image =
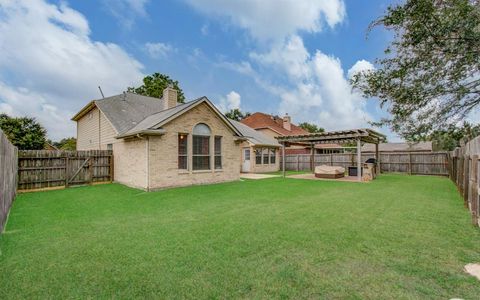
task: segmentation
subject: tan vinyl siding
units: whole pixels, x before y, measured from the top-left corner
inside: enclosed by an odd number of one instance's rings
[[[110,122],[105,116],[102,112],[100,115],[100,138],[101,150],[107,150],[107,144],[113,144],[117,142],[119,142],[119,140],[115,138],[117,134]]]
[[[100,112],[98,108],[94,108],[77,121],[77,150],[95,150],[99,149],[99,118]]]
[[[117,134],[112,125],[100,110],[95,107],[81,118],[77,122],[77,150],[107,150],[107,144],[113,144],[119,141],[115,137]]]

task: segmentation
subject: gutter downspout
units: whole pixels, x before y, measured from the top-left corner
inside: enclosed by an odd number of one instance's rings
[[[147,136],[146,139],[146,183],[147,191],[150,191],[149,178],[149,174],[150,170],[149,165],[149,136]]]

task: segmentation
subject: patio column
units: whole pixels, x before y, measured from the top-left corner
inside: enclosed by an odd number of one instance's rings
[[[315,154],[314,143],[311,143],[311,147],[310,162],[310,167],[313,174],[315,170]]]
[[[285,179],[286,174],[285,169],[285,143],[286,142],[282,143],[282,170],[283,176]]]
[[[358,181],[362,181],[362,175],[361,173],[362,169],[361,152],[361,142],[360,138],[357,138],[357,177]]]

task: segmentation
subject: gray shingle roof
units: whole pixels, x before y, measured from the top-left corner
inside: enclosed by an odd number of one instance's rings
[[[137,124],[126,131],[120,134],[121,136],[125,136],[151,129],[156,125],[167,119],[172,116],[184,110],[188,109],[188,108],[204,98],[202,97],[186,103],[180,104],[172,108],[154,113],[149,115]]]
[[[112,124],[118,133],[121,134],[135,126],[147,117],[163,110],[163,100],[156,98],[144,96],[132,93],[127,93],[109,97],[95,101],[95,103],[100,110],[104,113],[107,118]]]
[[[235,126],[239,132],[253,144],[257,145],[268,146],[272,146],[279,147],[281,146],[276,139],[260,132],[246,125],[234,120],[229,119],[233,126]]]

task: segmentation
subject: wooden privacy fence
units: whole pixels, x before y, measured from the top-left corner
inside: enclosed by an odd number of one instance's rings
[[[450,154],[450,162],[449,174],[451,179],[456,185],[464,201],[464,206],[470,210],[472,217],[472,223],[476,226],[480,226],[479,216],[480,214],[480,202],[479,195],[480,169],[479,165],[480,149],[480,136],[479,136],[466,144],[464,147],[458,148]]]
[[[21,191],[59,187],[67,187],[73,185],[79,185],[113,181],[113,154],[111,150],[70,151],[32,150],[20,150],[18,157],[18,190]]]
[[[17,159],[18,151],[16,147],[12,145],[3,132],[0,129],[0,233],[1,233],[5,224],[12,203],[16,196],[17,178]]]
[[[435,175],[448,176],[448,152],[416,153],[412,152],[398,153],[393,152],[389,153],[380,153],[380,167],[382,172],[397,172],[418,175]],[[333,153],[331,154],[318,154],[314,155],[314,166],[323,165],[328,165],[341,166],[345,168],[352,166],[356,166],[356,153]],[[311,170],[311,155],[306,154],[285,155],[285,166],[286,170],[304,171]],[[362,153],[362,162],[370,158],[375,158],[375,154],[371,153]]]

